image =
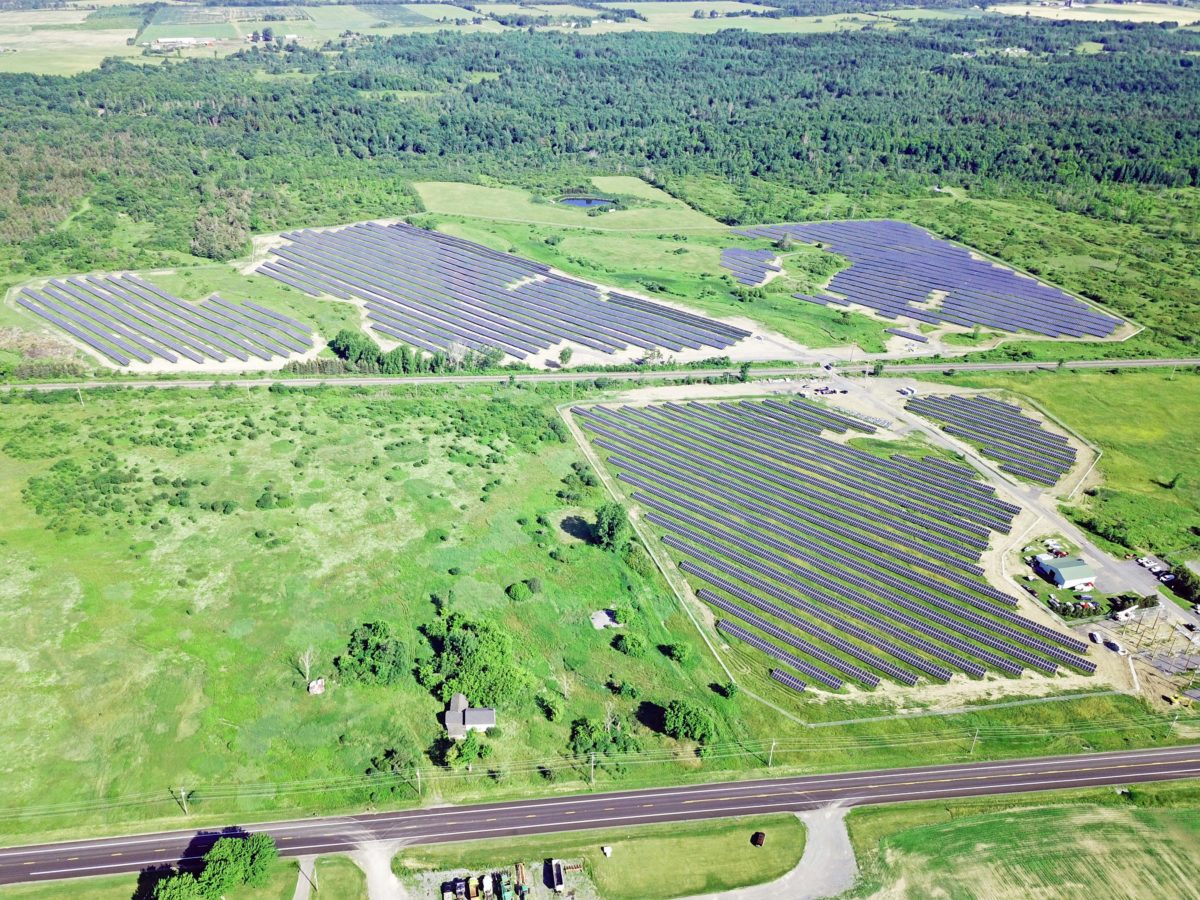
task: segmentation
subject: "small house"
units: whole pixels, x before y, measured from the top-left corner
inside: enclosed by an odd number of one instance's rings
[[[444,718],[447,734],[453,740],[463,740],[469,731],[485,732],[496,725],[496,714],[493,708],[475,708],[470,706],[465,695],[460,692],[453,695]]]

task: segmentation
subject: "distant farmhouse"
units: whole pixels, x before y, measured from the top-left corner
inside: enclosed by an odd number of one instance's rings
[[[464,739],[469,731],[484,732],[496,726],[496,711],[491,708],[471,708],[466,697],[463,693],[455,693],[445,714],[445,724],[448,736],[454,740]]]

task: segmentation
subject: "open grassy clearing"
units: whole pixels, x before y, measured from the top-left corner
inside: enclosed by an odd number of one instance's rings
[[[106,796],[139,795],[162,815],[157,786],[177,781],[266,783],[362,775],[369,761],[400,739],[427,748],[439,734],[441,704],[409,678],[391,690],[338,683],[321,699],[305,695],[294,657],[310,644],[317,650],[316,674],[327,676],[352,627],[378,617],[391,622],[413,659],[429,651],[416,629],[435,618],[434,593],[463,615],[495,621],[512,635],[531,686],[520,705],[499,711],[503,730],[489,766],[502,774],[512,760],[551,757],[565,749],[571,718],[599,714],[615,699],[609,683],[629,681],[645,692],[640,700],[616,702],[632,722],[639,708],[678,695],[704,697],[720,675],[662,585],[629,569],[619,558],[537,522],[539,514],[557,524],[559,509],[586,507],[590,497],[556,498],[578,452],[570,444],[542,440],[553,412],[541,391],[427,393],[344,391],[285,393],[231,391],[89,396],[84,405],[13,402],[5,406],[1,495],[7,511],[0,549],[8,573],[1,601],[0,684],[30,702],[5,708],[4,808],[36,814],[59,802],[101,803]],[[696,644],[690,663],[682,668],[657,651],[635,661],[607,648],[610,634],[594,631],[587,617],[622,597],[640,607],[639,625],[653,642]],[[291,796],[210,792],[209,815],[313,803],[363,805],[374,791],[365,779],[346,792]],[[731,734],[769,729],[766,714],[750,702],[715,709]],[[505,586],[536,576],[543,591],[518,606],[504,594]],[[536,692],[561,695],[565,714],[550,723],[532,700]],[[119,821],[126,813],[100,810],[71,822]],[[661,742],[650,727],[633,724],[648,747]],[[142,699],[131,705],[111,684],[125,684]],[[13,834],[35,823],[9,820],[0,829]],[[526,771],[513,776],[520,783],[541,777]]]
[[[1070,7],[1048,7],[1035,4],[1002,4],[989,7],[994,12],[1010,15],[1040,17],[1054,20],[1101,21],[1115,21],[1145,23],[1173,22],[1185,26],[1200,22],[1200,10],[1191,7],[1160,3],[1144,3],[1137,2],[1116,4],[1098,3],[1081,4]]]
[[[613,3],[613,7],[634,9],[646,19],[628,19],[622,22],[594,19],[591,27],[580,30],[582,34],[622,33],[640,31],[710,34],[727,29],[740,29],[755,33],[788,34],[813,34],[860,30],[866,28],[890,29],[896,27],[896,22],[883,16],[867,12],[810,16],[785,16],[778,18],[748,15],[725,15],[729,13],[760,13],[771,8],[729,0],[717,0],[693,2],[655,2],[651,0],[637,0],[631,3]],[[695,11],[701,11],[703,18],[694,17]],[[717,17],[709,16],[712,11],[719,13]]]
[[[0,886],[0,897],[4,900],[58,900],[67,896],[74,900],[129,900],[138,887],[137,876],[112,876],[114,877],[73,879],[69,881],[47,882]],[[293,895],[299,873],[297,862],[290,860],[278,860],[274,866],[269,883],[261,888],[239,888],[226,895],[225,900],[289,900]],[[354,893],[332,894],[328,896],[355,899]]]
[[[876,807],[852,811],[847,823],[862,875],[851,897],[987,896],[991,897],[1080,896],[1103,898],[1147,898],[1195,895],[1193,848],[1200,833],[1200,800],[1194,783],[1135,786],[1123,795],[1111,789],[1054,792],[1047,794]]]
[[[964,386],[1002,389],[1029,397],[1077,432],[1098,445],[1104,453],[1097,466],[1103,481],[1096,490],[1078,497],[1071,516],[1117,549],[1144,550],[1192,559],[1200,545],[1195,529],[1200,518],[1200,482],[1195,473],[1195,448],[1200,445],[1200,375],[1190,369],[1173,373],[1169,370],[1107,373],[1065,371],[1045,373],[955,375],[947,381]]]
[[[406,850],[393,860],[397,873],[411,879],[415,872],[463,869],[478,872],[510,867],[517,861],[536,864],[534,878],[540,877],[541,861],[548,857],[583,862],[585,873],[604,900],[658,900],[730,890],[774,880],[794,868],[803,853],[806,830],[796,817],[784,814],[725,820],[590,831],[435,846]],[[751,848],[750,835],[759,829],[768,834],[763,848]],[[612,856],[606,859],[600,847],[612,846]]]

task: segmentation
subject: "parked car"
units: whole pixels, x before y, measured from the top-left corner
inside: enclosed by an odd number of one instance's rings
[[[1095,631],[1090,631],[1088,636],[1092,643],[1100,643],[1100,637],[1099,633]]]

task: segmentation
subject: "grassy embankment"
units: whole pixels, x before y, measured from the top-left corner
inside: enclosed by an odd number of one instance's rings
[[[477,874],[513,866],[516,861],[524,861],[534,877],[540,877],[542,860],[550,858],[581,862],[603,900],[657,900],[731,890],[774,880],[794,868],[805,850],[805,827],[792,815],[772,815],[739,819],[591,831],[432,846],[405,850],[392,862],[399,876],[410,878],[418,872],[440,872],[465,869]],[[768,836],[763,848],[752,848],[749,836],[760,829]],[[604,857],[602,846],[612,846],[612,857]]]
[[[1109,788],[1043,794],[866,808],[853,811],[847,821],[862,876],[851,896],[968,897],[1088,896],[1099,899],[1194,896],[1193,848],[1200,835],[1200,794],[1194,781],[1174,784],[1134,786],[1122,794]]]

